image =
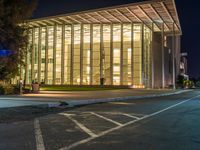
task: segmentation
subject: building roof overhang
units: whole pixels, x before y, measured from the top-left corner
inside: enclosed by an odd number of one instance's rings
[[[154,28],[154,31],[160,31],[164,30],[164,32],[179,34],[181,35],[182,33],[178,15],[177,13],[176,6],[174,0],[149,0],[141,2],[127,4],[125,5],[121,5],[117,6],[98,9],[73,13],[66,14],[35,19],[28,20],[28,23],[30,27],[52,26],[53,25],[58,24],[87,24],[106,23],[104,24],[110,23],[108,24],[115,23],[142,23],[146,24],[149,28]]]

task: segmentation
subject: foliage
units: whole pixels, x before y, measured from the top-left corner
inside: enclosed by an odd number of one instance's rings
[[[0,84],[0,95],[3,95],[14,94],[15,89],[12,85],[8,84]]]
[[[193,88],[195,85],[193,81],[189,80],[184,80],[183,85],[184,88]]]
[[[179,74],[177,81],[177,83],[178,87],[183,88],[184,88],[184,76],[180,75]]]
[[[27,52],[28,36],[28,29],[27,31],[28,25],[26,21],[26,20],[31,17],[33,11],[36,6],[36,0],[0,0],[0,49],[5,49],[12,50],[13,54],[7,57],[1,58],[0,59],[0,81],[3,80],[1,81],[9,80],[17,75],[19,70],[19,66],[23,66],[25,65],[24,61],[23,61],[25,57]]]
[[[196,86],[199,88],[200,88],[200,80],[196,82]]]
[[[185,76],[179,75],[177,81],[177,83],[178,87],[183,88],[194,88],[195,86],[196,80],[193,78],[192,78],[189,80],[184,77]]]

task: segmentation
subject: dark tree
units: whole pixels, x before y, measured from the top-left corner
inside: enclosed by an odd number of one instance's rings
[[[0,0],[0,50],[3,49],[7,49],[12,51],[12,54],[6,57],[0,57],[0,81],[5,81],[9,80],[19,74],[19,67],[25,65],[24,61],[27,53],[28,37],[28,32],[27,28],[28,28],[27,20],[31,17],[34,10],[36,6],[36,0]]]

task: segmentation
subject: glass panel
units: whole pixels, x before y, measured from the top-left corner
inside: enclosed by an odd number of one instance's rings
[[[74,64],[73,71],[73,84],[75,85],[79,85],[80,83],[80,44],[81,40],[80,42],[81,26],[79,25],[74,25],[74,59],[73,57],[74,61],[73,66]]]
[[[64,84],[70,84],[70,76],[71,60],[71,27],[70,25],[66,25],[65,28],[65,52],[64,56],[65,54],[64,65]]]
[[[121,46],[121,25],[119,25],[115,24],[114,26],[113,24],[113,84],[116,85],[120,85],[120,62],[121,54],[120,56]]]
[[[54,35],[54,28],[52,27],[48,27],[48,80],[47,84],[53,84],[53,64],[54,62],[53,57],[53,49],[54,37],[53,39]]]
[[[90,25],[84,25],[83,28],[83,43],[84,41],[83,48],[83,84],[85,85],[89,85],[90,83],[90,55],[91,51],[90,44]]]
[[[27,71],[28,69],[27,76],[27,84],[31,84],[32,80],[31,71],[32,67],[31,69],[32,57],[32,47],[33,49],[32,40],[32,32],[33,34],[32,30],[29,30],[29,43],[28,47],[27,62],[27,68],[28,66]]]
[[[55,84],[61,84],[61,56],[62,40],[62,26],[57,26],[56,31],[57,31],[56,34],[56,75]]]
[[[110,78],[111,80],[110,75],[111,68],[110,63],[110,42],[111,36],[110,38],[111,34],[111,26],[109,25],[103,25],[103,51],[104,49],[103,54],[103,58],[104,58],[103,62],[103,66],[104,82],[105,85],[110,85],[111,83]]]
[[[132,56],[131,58],[132,53],[131,44],[131,24],[124,24],[123,27],[123,85],[131,85],[132,83],[132,79],[131,66],[131,62]]]
[[[142,83],[142,46],[141,48],[142,44],[142,26],[138,24],[136,24],[133,26],[134,34],[134,42],[133,46],[134,44],[133,57],[133,69],[134,75],[133,73],[134,78],[133,82],[135,86],[140,86]]]
[[[151,65],[152,67],[151,63],[152,65],[151,60],[151,31],[148,27],[144,26],[144,85],[149,88],[151,87],[152,74]]]
[[[35,28],[34,41],[34,71],[33,78],[35,82],[38,82],[38,55],[39,41],[39,28]]]
[[[46,48],[46,44],[45,46],[46,42],[46,28],[42,28],[41,31],[41,83],[44,84],[45,80],[45,60],[46,56],[45,58]]]
[[[93,28],[93,77],[92,75],[93,79],[93,83],[91,84],[95,85],[99,85],[100,83],[100,25],[94,25]]]

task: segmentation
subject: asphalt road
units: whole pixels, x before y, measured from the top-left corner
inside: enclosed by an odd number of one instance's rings
[[[0,109],[3,108],[19,107],[24,106],[32,106],[46,104],[56,104],[57,102],[50,101],[46,100],[43,98],[29,98],[23,97],[25,98],[8,97],[0,97]],[[28,99],[30,100],[27,100]]]
[[[73,109],[53,114],[47,115],[27,121],[21,121],[10,123],[0,123],[0,149],[3,150],[79,150],[200,150],[200,91],[193,91],[178,95],[156,98],[142,99],[92,105]]]

